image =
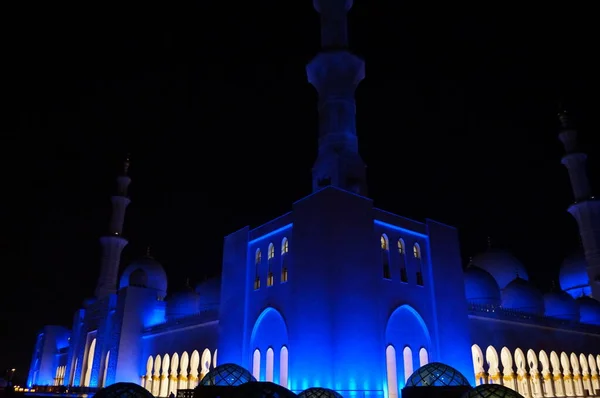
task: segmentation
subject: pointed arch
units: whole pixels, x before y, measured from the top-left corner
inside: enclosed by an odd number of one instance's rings
[[[389,239],[385,233],[380,236],[381,257],[383,278],[386,279],[391,279],[390,262],[389,243]]]
[[[289,245],[289,241],[286,236],[282,239],[281,246],[281,283],[284,283],[288,281],[288,261]]]
[[[259,375],[263,374],[265,377],[270,376],[267,372],[268,349],[275,347],[279,349],[279,347],[288,346],[288,330],[286,322],[280,312],[272,307],[266,307],[257,318],[254,324],[250,339],[250,345],[252,352],[253,370],[255,363],[255,352],[258,351],[259,355],[264,353],[264,360],[259,362],[260,367],[259,371]],[[280,380],[280,376],[281,365],[279,368],[273,365],[273,380]],[[273,361],[274,359],[274,351],[273,353]]]
[[[386,349],[386,368],[387,380],[388,398],[398,398],[398,385],[397,364],[396,351],[394,346],[390,344]]]

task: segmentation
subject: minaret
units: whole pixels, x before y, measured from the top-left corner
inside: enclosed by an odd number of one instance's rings
[[[600,300],[600,202],[592,196],[590,184],[586,170],[586,163],[587,155],[579,150],[577,142],[577,132],[569,120],[567,113],[563,111],[559,115],[561,126],[559,137],[565,148],[566,153],[562,159],[562,163],[567,167],[574,195],[575,202],[567,209],[577,221],[586,259],[588,275],[593,297]]]
[[[366,196],[367,192],[365,165],[359,154],[355,120],[356,108],[354,95],[356,87],[365,77],[364,61],[348,51],[347,13],[353,4],[353,0],[313,0],[314,7],[321,15],[321,51],[307,66],[308,81],[317,89],[319,97],[318,107],[319,115],[319,141],[318,156],[313,168],[313,192],[326,186],[331,185]]]
[[[126,209],[130,202],[130,200],[127,195],[127,190],[131,180],[128,176],[128,170],[130,165],[128,157],[124,164],[123,172],[117,179],[117,194],[111,198],[112,204],[112,212],[109,229],[109,234],[100,238],[100,242],[102,247],[102,252],[100,274],[95,293],[96,297],[100,299],[116,292],[118,276],[121,254],[123,249],[129,242],[122,236]]]

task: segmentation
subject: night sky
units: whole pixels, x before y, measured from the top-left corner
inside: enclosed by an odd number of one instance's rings
[[[13,26],[3,42],[3,95],[6,99],[0,150],[4,184],[0,214],[0,261],[2,265],[0,368],[15,367],[22,376],[27,371],[37,331],[45,324],[71,324],[72,315],[86,297],[92,297],[99,271],[99,236],[107,231],[111,196],[125,155],[131,152],[131,204],[127,213],[125,233],[131,242],[124,252],[124,264],[145,253],[147,245],[168,272],[170,290],[183,287],[188,276],[194,282],[219,274],[223,236],[246,225],[257,226],[290,210],[292,203],[311,192],[311,167],[317,152],[316,91],[307,83],[304,68],[319,48],[319,18],[310,1],[261,0],[234,6],[238,2],[80,3],[14,3],[6,13]],[[368,166],[369,192],[377,207],[421,221],[428,217],[459,227],[464,259],[486,248],[488,235],[495,247],[509,250],[526,264],[533,282],[547,291],[564,256],[580,244],[575,223],[566,210],[572,199],[567,173],[560,161],[563,151],[557,136],[558,101],[564,101],[580,131],[581,144],[590,155],[590,169],[596,188],[599,184],[600,148],[597,144],[599,91],[595,13],[584,9],[514,8],[481,2],[480,8],[452,6],[442,10],[429,3],[417,7],[407,2],[357,0],[349,17],[351,49],[366,60],[366,78],[357,91],[358,130],[361,153]]]

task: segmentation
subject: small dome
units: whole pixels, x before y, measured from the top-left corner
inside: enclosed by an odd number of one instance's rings
[[[270,382],[247,382],[237,387],[236,390],[235,396],[250,398],[294,398],[298,396],[293,392],[280,385]]]
[[[342,395],[333,390],[325,388],[317,387],[312,387],[305,390],[298,394],[298,397],[305,398],[343,398]]]
[[[582,295],[591,295],[591,288],[589,284],[589,280],[586,268],[587,264],[583,251],[580,249],[569,256],[563,261],[559,273],[559,281],[561,289],[571,295],[572,297],[577,298]]]
[[[485,252],[477,255],[473,259],[474,264],[491,274],[497,282],[500,289],[502,290],[513,280],[516,273],[524,280],[528,280],[528,274],[523,264],[508,252],[495,249],[490,249]]]
[[[466,298],[469,303],[488,305],[499,306],[501,302],[501,296],[498,284],[492,275],[479,267],[470,264],[464,273]]]
[[[144,388],[138,385],[133,383],[123,382],[119,382],[106,387],[99,390],[94,394],[94,397],[101,398],[155,398],[152,394]]]
[[[502,385],[496,384],[482,384],[465,393],[461,398],[524,398],[519,393],[509,388]]]
[[[582,323],[596,325],[600,326],[600,302],[590,297],[586,296],[583,296],[576,300],[579,305],[580,313],[580,322]]]
[[[469,381],[457,370],[448,365],[437,362],[431,362],[417,369],[406,381],[406,387],[453,386],[470,386]]]
[[[161,298],[165,298],[167,291],[167,276],[161,264],[153,258],[149,256],[146,256],[133,262],[126,267],[121,276],[119,286],[120,289],[130,286],[144,287],[157,290]]]
[[[567,293],[562,291],[557,291],[548,293],[543,296],[544,302],[545,316],[561,319],[572,321],[579,321],[580,314],[579,313],[579,307],[577,301]]]
[[[519,277],[517,277],[502,291],[502,307],[504,308],[540,316],[544,314],[544,302],[543,295],[533,286],[527,281]]]
[[[198,387],[205,386],[237,386],[249,382],[256,382],[256,380],[250,372],[238,365],[229,363],[226,363],[218,366],[209,371],[200,382]]]
[[[218,277],[207,279],[197,285],[195,290],[200,296],[200,310],[217,309],[219,306],[220,301],[221,283],[221,279],[222,278]]]
[[[175,293],[171,296],[167,298],[166,309],[166,315],[168,319],[185,317],[186,316],[197,314],[200,312],[200,296],[192,289],[189,287],[181,291]]]

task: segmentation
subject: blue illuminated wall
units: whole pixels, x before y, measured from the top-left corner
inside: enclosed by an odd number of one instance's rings
[[[287,346],[289,353],[289,387],[296,392],[312,386],[324,386],[350,395],[358,391],[366,396],[380,396],[387,390],[385,349],[390,344],[394,345],[398,354],[399,387],[403,385],[402,349],[409,344],[415,353],[413,369],[418,369],[418,350],[425,347],[431,360],[447,361],[468,376],[472,374],[469,328],[456,230],[429,220],[425,225],[373,208],[372,200],[332,187],[328,187],[294,204],[293,212],[254,230],[245,228],[225,238],[219,330],[219,363],[234,362],[252,370],[252,354],[257,347],[261,352],[261,376],[265,374],[265,352],[268,347],[273,348],[278,359],[281,346]],[[400,262],[392,255],[398,238],[404,239],[408,249],[406,259],[408,282],[400,282]],[[390,279],[383,278],[380,237],[384,232],[390,239]],[[281,242],[284,237],[289,240],[288,281],[281,283]],[[267,286],[268,265],[268,246],[275,244],[275,256],[270,266],[274,276],[274,286]],[[411,257],[413,243],[420,245],[422,258],[418,260]],[[257,248],[262,251],[262,260],[257,269],[255,262]],[[420,269],[423,274],[423,287],[417,284],[416,272]],[[274,381],[279,382],[279,367],[276,359],[274,369]],[[258,273],[261,287],[255,291],[254,280]],[[433,284],[434,276],[448,283]],[[452,340],[451,345],[441,341],[441,337]]]
[[[61,326],[45,326],[37,337],[27,382],[28,386],[37,385],[53,385],[57,367],[63,365],[66,357],[62,352],[66,353],[69,343],[69,339],[71,334],[69,330]]]

